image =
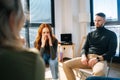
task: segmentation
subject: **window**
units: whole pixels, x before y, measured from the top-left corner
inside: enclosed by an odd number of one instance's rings
[[[25,14],[28,21],[26,21],[26,23],[24,27],[21,31],[20,33],[24,38],[25,36],[27,47],[32,47],[30,48],[34,47],[34,41],[37,34],[37,30],[40,24],[44,22],[50,24],[53,28],[53,33],[54,31],[54,23],[55,25],[54,20],[54,0],[21,0],[24,11]],[[29,13],[30,15],[30,20],[29,19]],[[29,20],[30,22],[29,24]]]
[[[120,13],[119,15],[120,11],[120,0],[90,0],[90,5],[91,9],[90,13],[91,11],[91,24],[93,27],[94,23],[94,17],[96,13],[101,12],[105,13],[106,15],[106,21],[107,19],[106,25],[108,25],[112,24],[116,25],[120,24]]]
[[[99,12],[103,12],[107,15],[106,16],[107,21],[117,21],[118,20],[117,15],[117,0],[110,0],[112,1],[108,0],[100,0],[100,2],[99,4],[99,0],[93,0],[93,6],[94,4],[93,8],[94,12],[93,13],[94,15]],[[104,5],[101,4],[106,4]],[[107,9],[106,7],[107,5]],[[101,7],[101,5],[102,5],[102,6]],[[112,6],[111,7],[111,5],[112,5]]]
[[[105,13],[106,15],[106,21],[107,19],[105,27],[109,29],[110,30],[114,31],[116,33],[117,37],[118,45],[117,44],[116,56],[119,56],[120,58],[120,0],[90,0],[90,6],[91,20],[91,25],[90,29],[91,31],[95,29],[94,26],[94,17],[96,13],[101,12]]]
[[[45,23],[52,24],[53,27],[54,24],[54,2],[53,1],[55,0],[30,0],[30,23],[38,24]]]

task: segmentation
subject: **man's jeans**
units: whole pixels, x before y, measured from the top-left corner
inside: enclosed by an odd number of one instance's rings
[[[51,59],[49,54],[44,53],[43,56],[43,60],[44,58],[45,63],[50,65],[50,68],[53,80],[54,79],[58,79],[58,61],[57,57],[53,60]]]
[[[89,77],[85,80],[120,80],[120,78],[118,78],[106,77],[94,76],[90,77]]]

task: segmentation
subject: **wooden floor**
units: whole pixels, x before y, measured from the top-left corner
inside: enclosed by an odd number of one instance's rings
[[[109,77],[120,78],[120,63],[112,63],[111,68],[109,75]],[[62,63],[59,63],[59,79],[57,80],[67,80],[63,70],[62,67]],[[46,68],[46,76],[45,74],[46,80],[52,80],[52,78],[51,73],[49,68]],[[78,80],[80,79],[75,79]]]

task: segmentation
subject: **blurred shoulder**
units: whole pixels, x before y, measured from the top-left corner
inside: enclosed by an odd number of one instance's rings
[[[29,53],[35,55],[39,55],[40,54],[39,50],[38,50],[35,48],[30,48],[22,50],[24,53]]]
[[[34,48],[29,48],[28,50],[29,52],[33,52],[35,54],[39,54],[40,53],[38,49]]]

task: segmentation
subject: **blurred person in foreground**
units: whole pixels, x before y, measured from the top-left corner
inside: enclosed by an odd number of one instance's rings
[[[44,62],[40,56],[39,55],[39,51],[36,49],[31,49],[23,48],[23,42],[21,41],[20,34],[19,34],[21,29],[23,26],[25,19],[22,8],[21,1],[22,0],[0,0],[0,80],[45,80],[45,69]]]
[[[73,69],[77,68],[88,69],[92,69],[93,71],[93,76],[105,76],[107,69],[107,60],[111,59],[111,57],[113,57],[115,55],[117,46],[117,38],[116,34],[112,31],[109,30],[105,28],[106,16],[105,14],[100,12],[95,15],[95,22],[94,20],[96,30],[92,31],[93,32],[88,33],[85,44],[84,45],[81,51],[82,56],[80,57],[74,58],[63,63],[63,68],[65,73],[68,80],[76,80],[75,77],[74,72],[73,74]]]
[[[37,35],[35,41],[34,45],[36,49],[40,50],[40,53],[45,62],[46,65],[50,65],[50,69],[52,74],[52,78],[55,80],[58,79],[58,66],[57,51],[58,41],[55,37],[53,33],[52,35],[52,29],[50,25],[45,23],[44,23],[39,26]]]

